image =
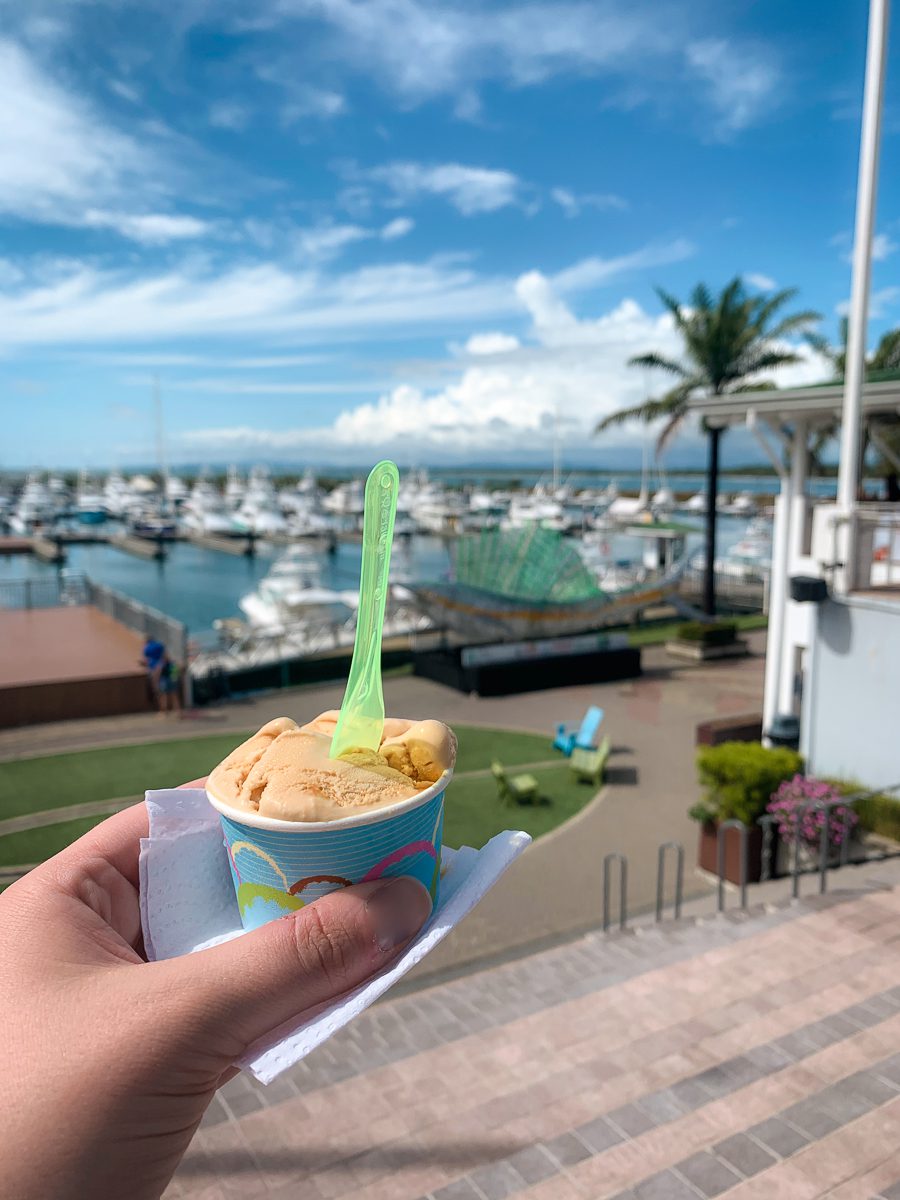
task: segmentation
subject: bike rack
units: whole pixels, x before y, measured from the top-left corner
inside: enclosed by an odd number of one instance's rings
[[[619,931],[625,931],[627,920],[627,858],[619,852],[611,852],[603,858],[603,903],[602,926],[603,931],[608,932],[610,925],[610,892],[611,874],[610,867],[613,862],[618,862],[620,870],[619,891]]]
[[[666,852],[671,849],[675,851],[676,859],[675,894],[674,899],[674,919],[679,919],[681,914],[683,887],[684,859],[684,847],[680,842],[669,841],[660,845],[658,852],[655,919],[658,923],[663,918],[664,902]]]
[[[747,909],[747,881],[748,833],[747,826],[741,821],[737,819],[731,819],[719,824],[717,833],[718,913],[723,912],[725,907],[725,890],[724,863],[725,849],[724,834],[730,829],[738,829],[740,837],[740,905],[742,909]]]

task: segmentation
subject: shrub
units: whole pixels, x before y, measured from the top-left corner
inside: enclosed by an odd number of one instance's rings
[[[693,642],[697,642],[709,647],[732,644],[736,639],[737,631],[737,622],[729,621],[720,621],[712,623],[705,623],[698,621],[684,622],[677,628],[676,635],[678,639]]]
[[[826,816],[824,809],[804,808],[814,802],[827,803],[838,802],[842,797],[842,791],[832,783],[798,774],[780,785],[767,807],[769,812],[777,817],[779,834],[784,841],[793,842],[797,834],[798,824],[801,840],[811,847],[819,847]],[[838,804],[830,810],[829,823],[829,842],[832,848],[838,848],[844,840],[845,829],[851,832],[858,820],[857,814],[847,806]]]
[[[772,795],[782,782],[800,773],[803,764],[801,756],[795,751],[784,748],[768,749],[755,742],[726,742],[717,746],[701,747],[697,755],[699,778],[706,791],[704,799],[689,811],[695,820],[720,822],[735,818],[750,826],[764,813]]]

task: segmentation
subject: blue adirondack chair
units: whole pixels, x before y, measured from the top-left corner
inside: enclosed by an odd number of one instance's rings
[[[569,756],[576,747],[589,750],[597,748],[597,734],[605,712],[597,706],[590,706],[587,711],[578,730],[572,729],[563,724],[558,725],[553,746]]]

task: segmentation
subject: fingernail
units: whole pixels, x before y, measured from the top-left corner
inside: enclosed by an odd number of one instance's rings
[[[409,941],[419,930],[431,913],[432,903],[428,891],[415,879],[408,877],[398,877],[388,880],[371,894],[366,903],[367,912],[371,913],[376,944],[382,952],[390,951]]]

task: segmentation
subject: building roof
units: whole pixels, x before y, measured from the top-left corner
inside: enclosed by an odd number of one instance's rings
[[[787,422],[802,418],[813,424],[822,424],[840,417],[843,408],[844,386],[843,382],[795,389],[775,389],[720,396],[699,397],[689,401],[689,410],[716,425],[745,423],[748,413],[753,412],[758,418],[779,422]],[[867,383],[863,386],[862,407],[864,416],[879,413],[900,413],[900,379]]]

